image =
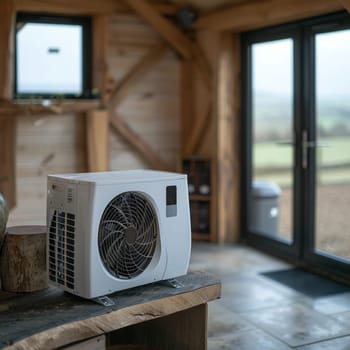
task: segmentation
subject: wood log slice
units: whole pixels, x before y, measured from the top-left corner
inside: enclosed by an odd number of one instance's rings
[[[46,226],[15,226],[7,228],[7,232],[1,252],[0,263],[1,268],[0,272],[2,283],[2,289],[11,292],[31,292],[40,290],[47,287],[46,256]]]

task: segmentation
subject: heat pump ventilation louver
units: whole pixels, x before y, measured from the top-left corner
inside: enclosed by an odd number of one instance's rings
[[[73,214],[58,210],[52,210],[50,214],[49,237],[49,279],[54,282],[56,282],[71,289],[74,289],[75,277],[74,269],[75,255],[75,215]]]
[[[114,276],[121,279],[130,279],[137,276],[145,270],[150,263],[154,254],[159,233],[158,222],[154,208],[148,199],[143,195],[137,192],[124,192],[113,199],[107,206],[104,211],[100,222],[98,236],[98,243],[100,255],[105,268]]]

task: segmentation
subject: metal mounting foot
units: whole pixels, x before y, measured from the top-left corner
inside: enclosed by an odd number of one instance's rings
[[[106,307],[115,305],[114,301],[112,300],[107,296],[100,296],[102,297],[98,297],[93,299],[91,299],[95,302]]]
[[[169,280],[164,280],[160,282],[161,284],[169,287],[176,288],[176,289],[179,288],[184,287],[184,285],[176,279],[167,279]]]

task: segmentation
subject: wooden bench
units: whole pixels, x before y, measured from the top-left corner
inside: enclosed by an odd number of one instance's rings
[[[112,294],[108,297],[115,303],[111,306],[103,306],[93,301],[80,298],[53,287],[38,292],[23,294],[0,292],[0,347],[10,350],[49,349],[65,348],[70,350],[85,349],[90,350],[111,349],[161,349],[202,350],[207,348],[207,302],[219,298],[221,291],[221,285],[218,279],[204,272],[192,272],[177,279],[183,286],[177,289],[160,283],[143,286]]]

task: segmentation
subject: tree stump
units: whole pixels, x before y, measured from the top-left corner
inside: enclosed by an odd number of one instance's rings
[[[31,292],[43,289],[47,287],[46,256],[46,226],[15,226],[7,228],[7,232],[1,252],[1,268],[0,272],[1,276],[3,290],[11,292]]]

